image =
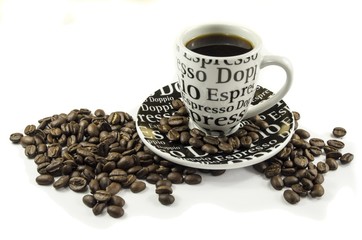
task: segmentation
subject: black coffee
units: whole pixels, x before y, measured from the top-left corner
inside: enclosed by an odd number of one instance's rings
[[[222,34],[210,34],[206,35],[202,35],[195,38],[186,43],[186,47],[194,52],[204,55],[211,56],[220,57],[224,57],[240,55],[248,52],[253,49],[253,45],[247,40],[239,36],[234,35]]]

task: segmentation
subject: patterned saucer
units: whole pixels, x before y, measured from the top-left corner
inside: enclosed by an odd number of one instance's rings
[[[294,128],[295,124],[293,115],[286,103],[282,100],[272,107],[263,113],[259,114],[261,118],[269,123],[269,128],[259,132],[259,140],[253,143],[250,149],[238,149],[231,153],[209,154],[203,152],[199,149],[189,146],[182,145],[181,143],[169,141],[164,134],[160,133],[157,127],[161,118],[171,116],[174,110],[171,104],[172,100],[177,99],[181,97],[177,83],[176,82],[159,89],[146,99],[140,107],[137,116],[137,130],[140,137],[146,146],[156,154],[163,158],[178,164],[190,167],[202,169],[231,169],[249,166],[271,158],[286,146],[294,132]],[[270,97],[273,93],[267,89],[257,85],[256,93],[252,103],[254,105]],[[241,126],[251,122],[247,119],[242,121]]]

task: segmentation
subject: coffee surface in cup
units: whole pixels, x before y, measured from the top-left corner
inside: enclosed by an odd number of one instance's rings
[[[204,55],[218,57],[223,57],[234,56],[244,54],[252,50],[254,45],[246,39],[236,35],[223,34],[219,33],[212,34],[202,35],[192,39],[186,43],[186,47],[194,52]]]

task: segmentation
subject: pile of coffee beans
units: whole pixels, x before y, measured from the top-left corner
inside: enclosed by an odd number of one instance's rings
[[[108,115],[102,109],[98,109],[93,113],[87,109],[74,109],[67,114],[62,113],[40,119],[37,126],[32,124],[25,127],[24,133],[14,133],[10,135],[10,139],[13,143],[23,145],[25,155],[30,159],[33,159],[39,174],[35,180],[40,185],[52,185],[55,189],[68,188],[75,192],[85,193],[83,203],[93,211],[94,215],[100,215],[106,211],[111,217],[118,218],[123,216],[125,201],[119,194],[127,189],[136,194],[143,191],[147,186],[146,182],[155,186],[155,192],[160,203],[164,205],[170,205],[175,201],[172,185],[184,183],[191,185],[199,184],[202,180],[202,173],[206,173],[216,176],[223,174],[226,170],[203,170],[182,166],[168,161],[156,155],[146,147],[138,136],[134,120],[127,112],[113,112]],[[294,204],[299,202],[301,197],[309,196],[313,198],[324,196],[324,189],[322,185],[326,173],[331,170],[336,170],[340,164],[349,164],[355,157],[350,153],[340,153],[345,144],[339,139],[346,135],[346,129],[337,126],[332,133],[335,138],[325,141],[318,138],[311,138],[308,131],[301,129],[297,129],[286,147],[272,158],[253,166],[256,170],[264,175],[270,182],[274,189],[279,190],[285,189],[283,196],[288,203]],[[198,148],[209,154],[213,154],[223,152],[228,153],[241,148],[248,149],[253,142],[259,141],[260,131],[268,128],[268,123],[262,120],[257,116],[251,119],[252,124],[245,125],[234,134],[227,137],[211,137],[196,129],[189,129],[187,111],[181,100],[177,99],[171,102],[176,112],[171,117],[161,119],[158,128],[171,141],[175,141]],[[300,117],[299,113],[293,112],[297,128]],[[324,160],[314,163],[315,158],[324,156]]]
[[[165,135],[170,141],[179,142],[184,145],[189,145],[195,148],[201,149],[204,152],[210,154],[230,153],[237,149],[249,149],[252,143],[258,142],[260,136],[258,133],[268,128],[269,124],[258,116],[251,118],[250,119],[252,123],[244,125],[233,134],[227,137],[215,137],[206,135],[204,132],[196,128],[189,129],[189,120],[188,113],[183,102],[179,99],[172,100],[172,105],[175,111],[171,117],[166,117],[161,119],[158,126],[158,130]]]
[[[34,160],[39,174],[35,180],[40,185],[52,185],[55,189],[68,188],[75,192],[87,193],[83,198],[84,204],[92,209],[94,215],[100,215],[105,209],[110,216],[117,218],[123,216],[124,212],[123,207],[126,201],[117,194],[127,188],[134,193],[142,192],[146,187],[146,183],[155,184],[159,202],[164,205],[171,205],[175,200],[172,189],[172,184],[179,184],[184,183],[192,185],[201,183],[202,178],[197,169],[181,166],[160,158],[148,149],[139,138],[133,118],[126,112],[113,112],[108,115],[100,108],[93,113],[87,109],[77,109],[71,111],[67,114],[63,113],[40,119],[37,126],[32,124],[25,127],[24,133],[14,133],[10,135],[10,140],[16,144],[21,144],[24,148],[24,152],[27,157]],[[215,175],[222,174],[216,171]]]
[[[326,141],[319,138],[311,137],[309,132],[303,129],[296,129],[289,143],[279,153],[269,160],[253,165],[254,169],[263,174],[270,182],[273,188],[277,190],[287,189],[283,193],[284,199],[291,204],[295,204],[299,202],[301,197],[309,196],[313,198],[323,197],[325,191],[322,185],[324,181],[324,175],[329,171],[333,171],[338,169],[339,164],[348,164],[353,160],[354,156],[350,153],[341,153],[341,150],[344,148],[345,144],[337,138],[343,138],[346,134],[346,130],[341,127],[335,127],[332,132],[332,136],[336,139],[330,139]],[[293,112],[297,127],[301,115],[297,112]],[[315,163],[315,158],[321,158],[323,159]]]

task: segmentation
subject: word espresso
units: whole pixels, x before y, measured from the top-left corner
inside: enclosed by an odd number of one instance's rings
[[[136,131],[135,123],[130,115],[124,112],[114,112],[108,115],[100,108],[93,113],[87,109],[73,110],[67,114],[62,113],[41,119],[38,126],[32,125],[25,126],[24,133],[12,133],[9,139],[16,144],[20,143],[25,148],[25,155],[30,159],[34,159],[39,176],[35,180],[40,185],[53,185],[54,189],[68,188],[75,192],[82,192],[86,193],[83,199],[84,204],[92,209],[94,215],[100,215],[105,209],[110,216],[117,218],[123,216],[125,201],[121,196],[117,195],[123,189],[130,189],[131,192],[136,193],[143,191],[146,187],[145,181],[156,186],[155,191],[161,204],[166,205],[172,204],[176,199],[173,195],[172,184],[178,184],[185,183],[190,185],[199,184],[202,180],[196,169],[180,166],[165,160],[152,153],[141,141]],[[224,171],[210,172],[214,175],[221,175]]]
[[[301,197],[309,196],[313,198],[322,197],[325,191],[322,185],[324,181],[324,176],[329,170],[333,171],[338,169],[339,164],[348,164],[353,160],[354,156],[350,153],[343,154],[340,152],[345,146],[343,142],[337,139],[331,139],[326,142],[319,138],[311,138],[309,132],[303,129],[297,129],[292,137],[291,141],[279,153],[269,160],[259,163],[253,166],[257,171],[264,174],[266,178],[270,179],[270,183],[274,189],[279,190],[286,189],[283,194],[284,199],[291,204],[295,204],[299,202]],[[346,129],[339,127],[335,127],[332,132],[334,137],[340,138],[346,135]],[[299,113],[293,112],[296,121],[300,119]],[[315,163],[315,158],[322,157],[322,160]]]

